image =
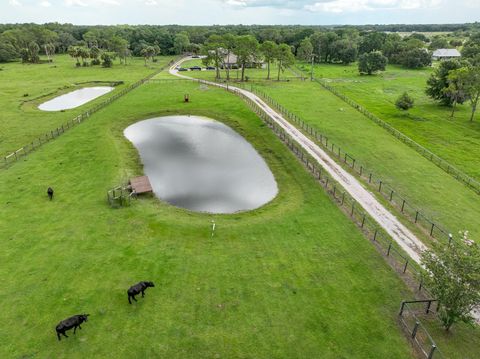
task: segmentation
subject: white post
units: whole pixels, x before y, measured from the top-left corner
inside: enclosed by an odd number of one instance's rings
[[[212,228],[211,237],[215,236],[214,235],[216,225],[214,220],[210,221],[212,222]]]

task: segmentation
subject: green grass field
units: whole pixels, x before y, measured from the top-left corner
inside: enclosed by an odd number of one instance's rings
[[[73,118],[90,107],[102,101],[116,92],[158,70],[169,62],[173,57],[159,57],[156,63],[152,62],[145,68],[143,59],[137,58],[130,59],[127,65],[120,65],[116,60],[112,68],[104,68],[100,66],[75,68],[75,60],[66,55],[59,55],[55,57],[54,62],[34,65],[15,63],[0,65],[0,74],[2,83],[0,87],[0,105],[2,109],[0,133],[0,154],[5,155],[29,143],[40,136]],[[61,94],[83,87],[92,85],[91,81],[124,81],[123,85],[118,85],[114,91],[80,107],[62,112],[47,112],[39,111],[37,106],[44,102]]]
[[[426,82],[433,70],[429,68],[417,70],[409,70],[391,65],[387,67],[387,71],[374,76],[360,76],[356,65],[345,66],[339,65],[315,65],[314,72],[316,77],[326,79],[340,91],[420,144],[476,179],[480,181],[480,114],[477,113],[474,121],[470,122],[470,107],[468,103],[459,106],[454,118],[450,118],[451,109],[440,105],[432,100],[425,94]],[[414,108],[407,112],[396,109],[395,101],[406,90],[415,100]],[[310,72],[310,66],[305,64],[304,69]]]
[[[412,350],[395,321],[400,300],[412,296],[367,240],[337,208],[299,163],[240,99],[219,89],[202,90],[197,84],[184,82],[143,85],[96,114],[79,126],[46,145],[9,169],[1,172],[0,200],[3,207],[0,230],[1,274],[5,281],[0,296],[2,308],[0,334],[0,358],[36,357],[157,357],[180,358],[192,357],[267,358],[275,357],[370,358],[407,358]],[[121,133],[129,124],[145,118],[174,113],[197,114],[219,119],[236,130],[252,143],[266,160],[276,177],[280,192],[274,201],[259,210],[242,214],[219,216],[193,213],[170,206],[153,198],[144,198],[134,202],[131,207],[115,210],[106,204],[106,190],[134,175],[142,173],[137,153]],[[75,336],[57,343],[54,328],[60,319],[82,312],[92,315]],[[153,280],[156,284],[138,304],[128,305],[125,289],[139,280]],[[49,185],[56,189],[56,199],[49,203],[45,191]],[[216,237],[210,238],[210,221],[214,218],[217,224]],[[184,92],[191,93],[191,104],[183,104]]]
[[[399,301],[414,297],[367,240],[331,201],[294,157],[238,98],[221,90],[183,81],[145,84],[94,115],[84,123],[44,146],[7,170],[0,171],[2,212],[0,230],[0,273],[6,281],[0,295],[2,307],[0,334],[0,358],[47,357],[157,357],[180,358],[192,357],[265,358],[411,358],[412,349],[397,323]],[[267,161],[279,185],[279,194],[271,203],[255,211],[231,215],[199,214],[176,208],[148,196],[133,202],[131,207],[114,210],[106,204],[106,190],[142,173],[137,151],[123,136],[123,129],[141,119],[170,114],[197,114],[217,119],[229,125],[248,140]],[[467,326],[457,325],[451,335],[444,335],[435,323],[427,323],[444,355],[454,358],[474,358],[480,343],[480,332]],[[84,312],[92,315],[82,330],[59,343],[53,329],[60,319]],[[141,280],[153,280],[157,286],[135,305],[128,305],[125,291],[130,285]],[[288,84],[271,82],[269,91],[281,93],[280,86],[293,98],[302,94],[295,81]],[[55,124],[55,119],[31,106],[18,108],[18,114],[31,112],[39,122]],[[30,125],[18,126],[19,117],[10,117],[9,133],[20,138]],[[56,189],[56,199],[49,203],[45,191],[49,185]],[[64,79],[49,74],[50,87],[59,87]],[[82,69],[88,81],[98,80],[94,69]],[[9,63],[2,68],[18,67],[18,74],[31,68]],[[215,237],[209,235],[212,218],[218,223]],[[184,93],[190,93],[191,103],[183,103]],[[70,70],[57,67],[59,74]],[[170,77],[164,71],[157,78]],[[15,83],[0,86],[13,89]],[[34,78],[40,82],[42,76],[39,72]]]
[[[254,85],[271,96],[282,105],[327,136],[331,141],[354,157],[379,178],[391,185],[414,206],[420,209],[428,217],[454,233],[467,228],[475,238],[480,234],[480,219],[476,213],[480,213],[480,198],[469,189],[422,156],[414,150],[395,138],[382,128],[349,106],[344,102],[314,82],[297,80],[286,82],[259,82]],[[199,72],[189,72],[188,75],[198,76]]]

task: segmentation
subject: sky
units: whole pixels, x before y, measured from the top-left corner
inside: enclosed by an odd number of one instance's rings
[[[36,23],[55,22],[89,25],[100,24],[159,24],[205,25],[220,24],[301,24],[309,25],[360,24],[391,24],[438,23],[459,23],[480,21],[480,0],[0,0],[0,23],[17,23],[32,22]]]

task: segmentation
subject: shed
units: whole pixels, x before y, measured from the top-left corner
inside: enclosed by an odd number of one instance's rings
[[[434,60],[446,60],[451,59],[460,58],[461,56],[460,52],[456,49],[438,49],[433,52],[432,56]]]

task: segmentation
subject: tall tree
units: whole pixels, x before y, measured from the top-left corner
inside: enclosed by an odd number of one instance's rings
[[[375,51],[379,51],[383,48],[387,35],[383,32],[379,32],[376,31],[365,34],[362,38],[359,45],[359,53],[361,54],[370,53]]]
[[[70,46],[67,51],[70,56],[76,60],[76,66],[79,67],[81,66],[79,59],[80,58],[79,47],[77,46]]]
[[[116,54],[120,60],[120,64],[121,63],[123,62],[126,66],[126,60],[130,53],[129,48],[129,42],[126,40],[118,36],[115,36],[111,39],[110,44],[110,50],[116,53]]]
[[[309,38],[306,38],[301,41],[297,51],[297,58],[303,61],[309,61],[312,59],[313,51],[313,46]]]
[[[251,35],[243,35],[236,38],[235,54],[237,55],[237,61],[241,68],[241,81],[245,81],[245,69],[248,64],[252,64],[257,61],[259,48],[259,44],[255,37]]]
[[[357,45],[348,39],[336,40],[332,45],[332,53],[331,57],[332,61],[338,61],[346,65],[356,61],[358,52]]]
[[[141,54],[144,58],[145,64],[146,67],[148,59],[151,59],[155,54],[156,49],[152,46],[146,46],[141,50]]]
[[[277,51],[277,45],[275,42],[271,41],[266,41],[260,45],[260,50],[263,56],[265,61],[267,64],[267,80],[271,79],[270,78],[271,63],[275,60],[275,56]]]
[[[175,53],[177,54],[181,54],[188,50],[190,44],[190,40],[187,32],[180,32],[178,33],[177,33],[174,39],[173,45]]]
[[[469,71],[467,67],[462,67],[462,68],[450,71],[447,77],[447,81],[448,85],[444,90],[445,95],[451,99],[452,103],[452,108],[451,117],[453,118],[457,103],[460,101],[464,101],[468,96],[466,89],[469,75]]]
[[[291,47],[287,44],[280,44],[277,49],[276,53],[276,57],[278,70],[277,81],[280,81],[280,74],[288,67],[294,64],[295,60]]]
[[[206,57],[202,60],[205,65],[214,64],[216,73],[216,80],[220,79],[220,66],[224,58],[225,54],[224,42],[222,36],[218,35],[211,35],[207,40],[202,50],[203,53]]]
[[[426,94],[433,99],[438,101],[442,104],[450,107],[453,103],[452,99],[445,93],[445,90],[448,86],[448,79],[449,72],[458,69],[462,67],[462,63],[457,60],[449,60],[445,61],[442,61],[438,67],[434,71],[427,81]],[[459,100],[458,103],[463,103],[463,100]]]
[[[471,114],[470,121],[473,121],[477,108],[478,103],[480,99],[480,66],[468,66],[468,72],[466,76],[465,91],[468,97],[471,107]]]
[[[228,62],[226,61],[230,61],[232,55],[237,45],[237,37],[230,33],[227,33],[223,35],[223,42],[225,53],[225,55],[222,62],[223,62],[223,66],[226,72],[226,80],[229,81],[230,79],[230,65],[226,63]]]

